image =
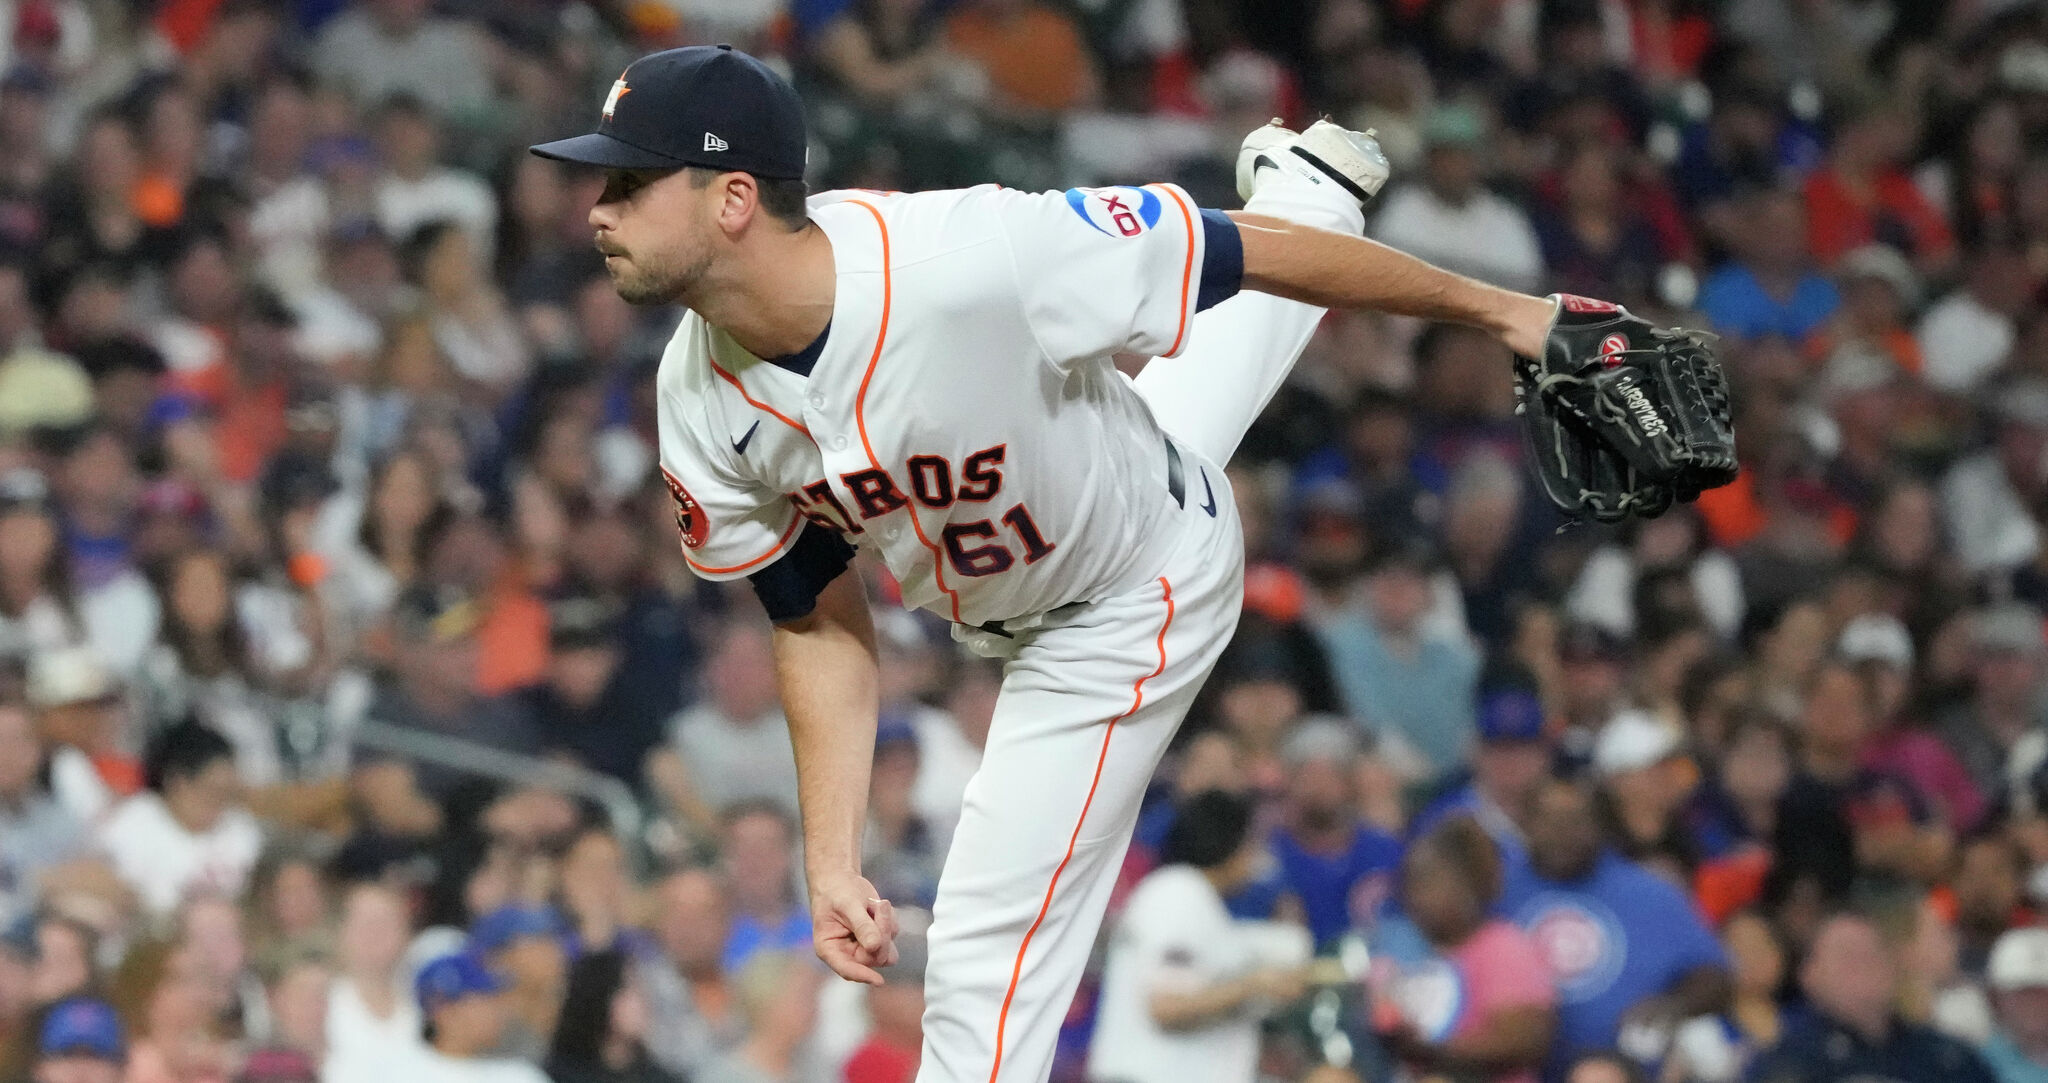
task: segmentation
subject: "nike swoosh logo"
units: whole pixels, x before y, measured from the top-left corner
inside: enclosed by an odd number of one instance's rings
[[[1214,518],[1217,513],[1217,506],[1212,487],[1207,479],[1205,469],[1200,470],[1204,485],[1206,502],[1202,509],[1209,517]]]
[[[732,445],[736,453],[743,455],[760,425],[760,420],[757,418],[752,426],[739,438],[733,441]]]

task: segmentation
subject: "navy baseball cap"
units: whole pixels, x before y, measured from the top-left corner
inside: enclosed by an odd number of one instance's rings
[[[1477,714],[1476,727],[1481,741],[1503,741],[1526,742],[1542,740],[1545,735],[1545,717],[1540,700],[1533,693],[1520,689],[1501,689],[1483,694]]]
[[[504,989],[504,983],[475,955],[466,951],[434,959],[421,969],[415,979],[415,995],[422,1011],[431,1012],[445,1005],[472,996],[498,993]]]
[[[531,152],[546,158],[607,168],[665,170],[696,166],[725,171],[740,171],[771,179],[802,179],[807,162],[807,135],[802,101],[790,83],[759,60],[728,45],[683,47],[651,54],[633,62],[612,86],[603,106],[597,131],[530,147]]]
[[[112,1007],[100,1000],[80,997],[64,1001],[53,1007],[45,1018],[40,1033],[39,1052],[42,1057],[89,1056],[112,1061],[122,1061],[124,1044],[120,1023]]]

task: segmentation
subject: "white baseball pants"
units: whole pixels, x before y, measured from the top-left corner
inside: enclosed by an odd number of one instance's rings
[[[923,1054],[918,1083],[1044,1083],[1052,1066],[1058,1032],[1082,977],[1155,767],[1236,626],[1242,599],[1243,546],[1233,495],[1221,467],[1292,367],[1322,315],[1322,309],[1246,292],[1198,315],[1182,357],[1152,360],[1134,382],[1185,456],[1185,501],[1169,508],[1160,529],[1176,535],[1156,578],[1129,593],[1050,613],[1009,659],[980,769],[971,780],[938,891],[929,938]],[[1282,178],[1265,184],[1246,209],[1354,234],[1362,230],[1361,210],[1341,194]]]

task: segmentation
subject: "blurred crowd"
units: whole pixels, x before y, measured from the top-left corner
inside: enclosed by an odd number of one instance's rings
[[[653,466],[653,371],[677,312],[628,308],[613,292],[584,221],[602,178],[526,155],[527,144],[584,129],[631,58],[673,44],[728,41],[781,65],[807,96],[814,189],[1175,182],[1226,208],[1237,141],[1271,117],[1374,127],[1396,170],[1368,233],[1479,279],[1613,299],[1652,319],[1715,331],[1734,384],[1742,479],[1650,523],[1565,529],[1530,485],[1503,349],[1476,330],[1332,313],[1233,465],[1251,560],[1243,626],[1156,779],[1093,970],[1065,1020],[1060,1083],[1198,1083],[1205,1051],[1251,1041],[1269,1080],[2048,1081],[2048,308],[2048,4],[1999,0],[8,0],[0,3],[0,1083],[908,1083],[916,1068],[922,998],[918,930],[883,988],[828,982],[809,954],[792,767],[765,620],[747,590],[693,581]],[[884,668],[866,871],[899,906],[928,908],[1002,673],[955,650],[944,623],[891,609],[897,587],[867,558]]]

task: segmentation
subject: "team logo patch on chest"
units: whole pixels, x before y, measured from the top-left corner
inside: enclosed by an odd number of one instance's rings
[[[672,474],[664,468],[661,473],[675,504],[675,515],[677,526],[685,546],[691,549],[700,548],[707,539],[709,526],[708,519],[701,506]]]
[[[1091,188],[1074,188],[1066,191],[1065,197],[1073,211],[1093,228],[1111,237],[1136,237],[1156,226],[1162,213],[1162,203],[1155,193],[1147,189],[1125,186]]]

